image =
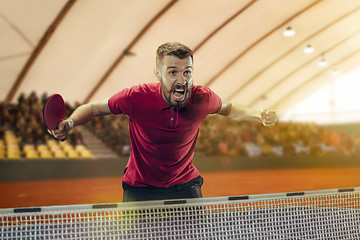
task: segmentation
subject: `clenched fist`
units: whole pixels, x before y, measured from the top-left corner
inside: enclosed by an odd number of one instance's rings
[[[263,110],[261,113],[261,121],[263,125],[267,127],[271,127],[275,125],[277,121],[277,116],[276,111],[272,110]]]

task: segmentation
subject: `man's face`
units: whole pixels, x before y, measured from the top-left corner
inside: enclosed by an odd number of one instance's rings
[[[190,56],[183,59],[180,59],[174,56],[169,55],[164,57],[162,62],[156,71],[156,75],[158,79],[161,83],[161,89],[163,97],[168,104],[172,107],[180,109],[184,108],[187,104],[191,96],[193,83],[192,77],[193,69],[192,59]]]

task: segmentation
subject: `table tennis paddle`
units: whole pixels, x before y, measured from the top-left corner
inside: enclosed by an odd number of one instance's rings
[[[57,129],[60,122],[64,119],[66,111],[65,103],[61,95],[59,94],[52,94],[54,95],[49,96],[45,102],[43,108],[43,117],[45,125],[48,129],[53,130]],[[63,142],[66,139],[62,139]]]

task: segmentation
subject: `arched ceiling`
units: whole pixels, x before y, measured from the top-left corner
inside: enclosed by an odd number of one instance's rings
[[[27,94],[34,90],[38,93],[61,93],[69,103],[94,101],[106,98],[123,88],[146,82],[154,82],[155,50],[161,44],[168,41],[179,41],[194,49],[195,83],[210,87],[225,100],[237,102],[257,108],[274,108],[281,114],[307,95],[332,78],[331,71],[337,69],[340,75],[360,66],[360,0],[354,0],[211,0],[58,0],[54,1],[42,0],[0,0],[0,101],[15,101],[21,92]],[[290,26],[297,32],[293,37],[283,37],[283,31]],[[310,54],[304,53],[304,48],[309,44],[316,50]],[[329,64],[325,67],[319,67],[318,63],[324,57]]]

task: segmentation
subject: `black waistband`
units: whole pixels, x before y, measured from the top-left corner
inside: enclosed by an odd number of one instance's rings
[[[156,191],[176,191],[190,187],[194,185],[197,185],[201,187],[203,184],[203,178],[200,176],[197,177],[185,183],[180,185],[176,185],[169,187],[156,187],[152,186],[146,187],[135,187],[128,184],[124,182],[122,182],[122,185],[124,190],[131,189],[150,189]]]

